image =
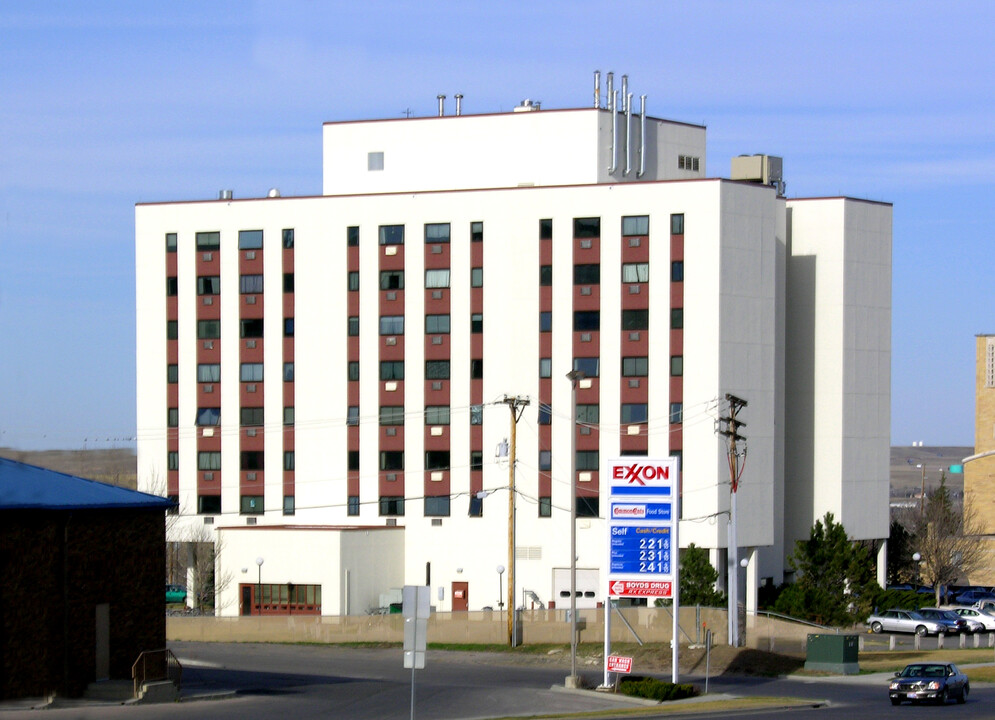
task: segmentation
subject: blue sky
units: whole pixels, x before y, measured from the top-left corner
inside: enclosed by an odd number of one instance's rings
[[[993,261],[986,251],[995,222],[995,52],[990,48],[995,2],[957,2],[592,1],[278,2],[89,2],[0,4],[0,445],[26,449],[128,446],[135,429],[133,209],[135,202],[213,198],[220,188],[234,188],[237,197],[258,196],[277,186],[285,195],[321,193],[321,122],[436,113],[436,94],[464,93],[464,113],[507,111],[527,96],[549,107],[586,107],[592,99],[592,71],[628,73],[634,94],[647,93],[650,115],[708,125],[708,174],[727,176],[732,155],[761,152],[783,156],[788,196],[847,195],[894,203],[892,383],[892,444],[974,444],[974,335],[995,332]]]

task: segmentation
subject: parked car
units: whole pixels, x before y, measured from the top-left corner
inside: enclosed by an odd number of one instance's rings
[[[186,587],[180,585],[170,584],[166,584],[166,604],[183,603],[186,601],[187,593]]]
[[[948,609],[956,613],[963,618],[982,624],[984,627],[984,631],[988,632],[995,631],[995,618],[973,607],[956,605],[954,606],[945,606],[944,609]]]
[[[914,633],[919,636],[930,634],[935,635],[946,631],[944,625],[934,620],[926,618],[914,611],[895,609],[890,609],[872,615],[866,620],[867,625],[874,633],[889,632],[901,632]]]
[[[984,590],[978,590],[972,589],[956,594],[952,601],[958,605],[969,606],[981,601],[988,600],[995,600],[995,596]]]
[[[971,632],[967,619],[963,618],[953,611],[936,608],[919,608],[918,613],[923,617],[934,620],[946,626],[945,634],[953,634]]]
[[[973,607],[981,611],[982,612],[995,617],[995,600],[982,600],[974,603]]]
[[[959,704],[966,702],[970,689],[968,678],[953,663],[915,663],[907,666],[889,682],[889,699],[893,705],[898,705],[905,700],[915,703],[921,700],[931,700],[944,704],[951,698],[955,698]]]

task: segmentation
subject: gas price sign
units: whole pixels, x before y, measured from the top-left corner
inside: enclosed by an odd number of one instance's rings
[[[677,531],[674,509],[678,484],[678,468],[676,458],[656,459],[629,456],[608,462],[610,506],[609,521],[608,594],[615,597],[672,597],[676,554],[678,550]]]

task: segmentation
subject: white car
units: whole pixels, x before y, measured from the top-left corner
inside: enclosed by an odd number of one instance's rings
[[[951,606],[943,608],[951,610],[959,615],[969,622],[973,627],[975,623],[979,623],[984,627],[984,631],[989,632],[995,631],[995,617],[973,607],[959,606]]]

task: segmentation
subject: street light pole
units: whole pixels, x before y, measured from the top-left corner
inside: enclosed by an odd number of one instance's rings
[[[256,558],[256,562],[258,570],[257,581],[257,596],[256,600],[257,608],[257,615],[261,615],[261,568],[264,562],[264,558],[260,556]]]
[[[503,612],[503,590],[502,577],[505,570],[504,566],[499,564],[496,569],[499,576],[499,612]]]
[[[912,556],[915,566],[915,591],[918,592],[919,588],[919,578],[920,566],[919,564],[922,558],[921,554],[919,552],[915,552]]]
[[[569,482],[570,504],[570,606],[571,628],[571,675],[567,678],[565,686],[575,688],[579,686],[579,679],[577,675],[576,662],[577,647],[576,566],[577,561],[576,538],[576,474],[577,390],[578,382],[586,377],[582,371],[572,370],[566,376],[571,382],[570,437],[570,454],[569,463],[570,471]],[[606,612],[610,612],[610,603],[606,603]]]

